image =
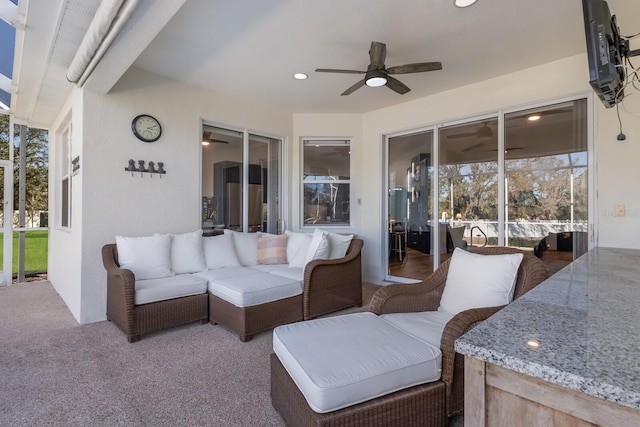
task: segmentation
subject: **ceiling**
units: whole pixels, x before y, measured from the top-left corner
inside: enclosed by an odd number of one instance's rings
[[[425,1],[317,0],[176,0],[157,2],[143,0],[85,85],[86,90],[107,93],[128,68],[133,67],[222,93],[227,93],[295,113],[363,113],[585,52],[581,0],[538,0],[534,1],[480,0],[473,6],[465,9],[455,7],[452,0]],[[25,17],[27,31],[19,31],[16,40],[18,62],[13,68],[19,91],[11,101],[17,120],[45,127],[51,124],[73,86],[65,78],[66,70],[98,5],[100,0],[19,0],[19,10]],[[362,75],[315,73],[315,68],[333,68],[365,70],[369,62],[368,51],[372,40],[387,44],[386,67],[418,62],[441,61],[443,70],[394,76],[412,89],[408,94],[400,95],[386,88],[362,88],[347,97],[339,94],[361,79]],[[630,17],[640,15],[640,3],[636,0],[608,0],[624,34],[640,31],[640,25]],[[291,76],[297,72],[308,73],[308,80],[298,81]]]

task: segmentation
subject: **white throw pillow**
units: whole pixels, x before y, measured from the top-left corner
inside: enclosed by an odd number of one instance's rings
[[[456,247],[453,253],[439,309],[449,313],[456,314],[467,309],[505,305],[512,301],[515,283],[519,266],[524,254],[487,255],[475,254]]]
[[[336,259],[343,258],[346,254],[354,235],[343,235],[335,233],[330,232],[328,236],[329,243],[330,249],[329,259]]]
[[[153,236],[135,237],[115,236],[118,253],[118,262],[121,268],[128,269],[134,273],[136,280],[151,279],[173,276],[175,274],[171,269],[171,235],[165,234],[154,234]]]
[[[312,234],[287,231],[284,232],[287,236],[287,247],[286,249],[287,261],[290,267],[297,267],[301,268],[304,267],[304,262],[310,244],[312,239]]]
[[[323,231],[319,229],[315,229],[313,235],[312,239],[306,254],[303,267],[308,263],[314,260],[320,259],[325,260],[329,258],[330,250],[328,237],[328,233]]]
[[[203,238],[203,249],[207,267],[210,270],[227,267],[233,267],[240,266],[232,238],[230,234],[221,235]]]
[[[242,266],[252,266],[257,265],[257,259],[258,243],[259,233],[250,233],[238,232],[226,229],[225,228],[224,233],[232,236],[232,238],[238,259]]]
[[[202,230],[198,230],[194,232],[173,235],[171,249],[171,267],[174,272],[178,274],[185,273],[191,273],[203,271],[207,269],[203,251]]]

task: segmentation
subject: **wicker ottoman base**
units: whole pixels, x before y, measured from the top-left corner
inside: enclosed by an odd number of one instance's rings
[[[285,324],[303,320],[302,303],[302,295],[299,295],[249,307],[238,307],[214,295],[209,294],[209,320],[211,324],[219,324],[237,333],[243,342],[251,339],[254,334]]]
[[[286,424],[293,427],[320,426],[350,426],[383,427],[392,426],[397,427],[408,426],[447,426],[447,420],[445,402],[445,385],[442,381],[416,386],[349,407],[329,413],[320,414],[312,410],[276,355],[271,353],[271,398],[273,407],[280,413]]]

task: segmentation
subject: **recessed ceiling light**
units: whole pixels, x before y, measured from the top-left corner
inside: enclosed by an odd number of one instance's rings
[[[208,146],[210,143],[207,141],[202,141],[202,145],[204,146]]]
[[[454,0],[454,5],[461,8],[467,7],[472,5],[478,0]]]
[[[530,115],[527,119],[527,120],[532,121],[536,121],[540,119],[541,117],[540,115],[534,114],[535,115]]]
[[[304,73],[296,73],[292,76],[296,79],[299,80],[304,80],[308,78],[308,75]]]
[[[538,341],[534,340],[530,340],[526,342],[529,347],[535,348],[538,348],[540,344],[539,343]]]

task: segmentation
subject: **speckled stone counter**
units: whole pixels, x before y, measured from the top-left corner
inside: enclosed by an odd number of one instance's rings
[[[456,351],[466,356],[513,371],[634,409],[640,409],[640,250],[595,248],[457,340]]]

